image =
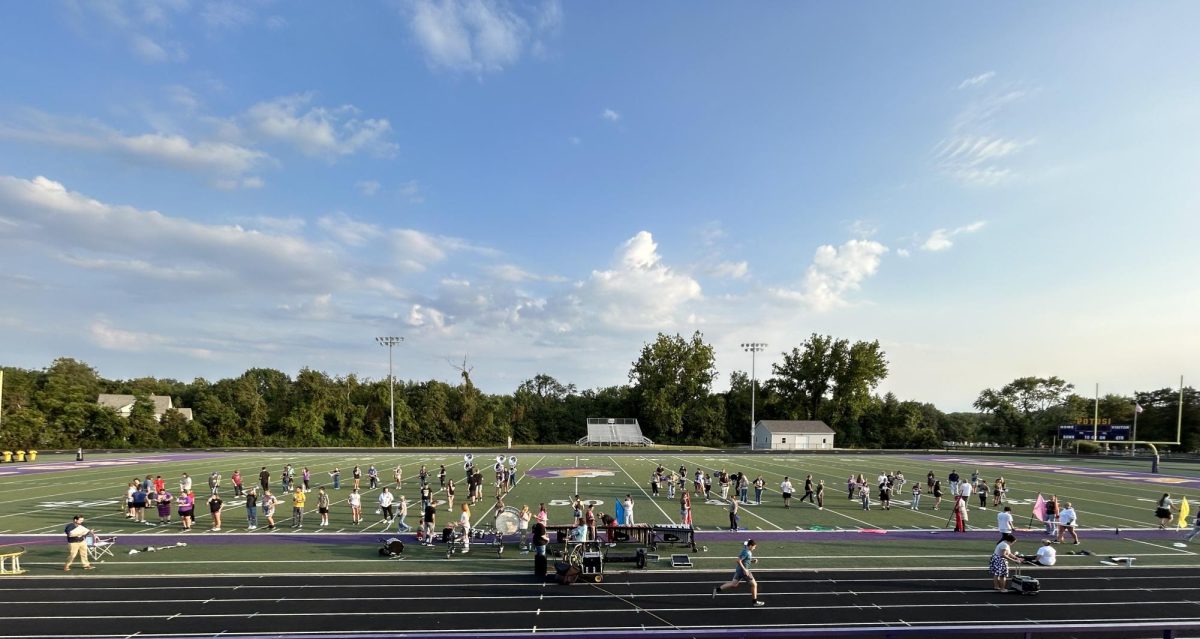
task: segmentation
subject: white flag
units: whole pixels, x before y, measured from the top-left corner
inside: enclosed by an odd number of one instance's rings
[[[1136,413],[1140,413],[1144,412],[1144,408],[1139,404],[1141,403],[1135,403],[1135,411]]]

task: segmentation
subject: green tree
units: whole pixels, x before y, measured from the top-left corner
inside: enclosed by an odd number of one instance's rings
[[[1048,378],[1030,377],[1019,378],[999,389],[984,389],[974,403],[974,407],[993,416],[1000,441],[1020,446],[1047,441],[1052,437],[1058,423],[1063,417],[1061,410],[1055,410],[1067,402],[1074,385],[1054,376]]]
[[[651,439],[678,442],[718,442],[722,440],[722,406],[710,397],[711,386],[717,375],[715,368],[715,355],[712,346],[704,342],[702,334],[697,330],[689,341],[679,335],[669,336],[659,333],[655,341],[644,346],[638,360],[633,363],[628,377],[634,385],[643,429]]]

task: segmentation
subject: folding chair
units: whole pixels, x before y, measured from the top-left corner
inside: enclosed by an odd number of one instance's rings
[[[103,561],[104,558],[113,556],[113,549],[117,542],[116,537],[99,537],[94,533],[90,533],[85,538],[85,543],[90,561]]]

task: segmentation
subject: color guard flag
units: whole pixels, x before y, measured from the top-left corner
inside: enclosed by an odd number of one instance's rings
[[[1039,493],[1033,509],[1033,514],[1039,521],[1043,521],[1045,518],[1046,506],[1046,502],[1041,494]]]
[[[1144,412],[1144,408],[1139,404],[1141,403],[1135,403],[1135,411],[1136,413],[1140,413]]]
[[[1179,510],[1178,525],[1179,530],[1187,527],[1187,518],[1190,512],[1190,506],[1185,496],[1181,502]]]

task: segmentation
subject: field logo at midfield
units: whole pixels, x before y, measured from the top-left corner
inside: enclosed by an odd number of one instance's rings
[[[530,470],[526,475],[536,478],[544,479],[571,478],[587,478],[610,477],[615,476],[615,472],[610,470],[604,469],[580,467],[572,467],[568,468],[539,468]]]

